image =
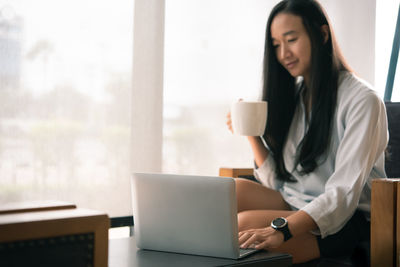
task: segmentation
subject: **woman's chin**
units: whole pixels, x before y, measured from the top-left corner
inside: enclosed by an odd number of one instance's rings
[[[293,78],[297,77],[302,75],[298,72],[292,70],[288,70],[289,74],[293,77],[295,77]]]

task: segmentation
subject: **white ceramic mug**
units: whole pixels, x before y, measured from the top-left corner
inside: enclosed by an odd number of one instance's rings
[[[262,136],[265,130],[267,119],[267,101],[251,101],[253,102],[245,101],[240,101],[232,104],[231,111],[231,116],[233,131],[233,133],[245,136]]]

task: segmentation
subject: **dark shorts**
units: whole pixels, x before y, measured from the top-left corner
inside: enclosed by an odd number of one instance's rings
[[[321,236],[317,236],[317,239],[321,257],[331,257],[352,255],[354,251],[361,243],[370,242],[370,223],[365,217],[362,211],[357,210],[350,220],[347,223],[340,231],[334,234],[321,239]]]

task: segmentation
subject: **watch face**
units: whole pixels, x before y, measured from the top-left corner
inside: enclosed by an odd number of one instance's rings
[[[273,220],[273,223],[275,227],[280,228],[286,225],[287,221],[285,218],[277,218]]]

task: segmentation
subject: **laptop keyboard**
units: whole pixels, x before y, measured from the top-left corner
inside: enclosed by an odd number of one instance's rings
[[[248,254],[250,254],[258,250],[252,248],[242,249],[240,247],[239,252],[240,257],[242,257]]]

